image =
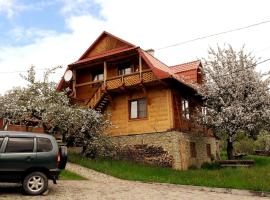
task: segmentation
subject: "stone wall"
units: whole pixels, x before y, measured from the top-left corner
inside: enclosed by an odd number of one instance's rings
[[[207,154],[206,145],[209,144],[211,145],[211,154],[214,159],[219,159],[219,142],[213,137],[207,137],[188,133],[190,134],[176,131],[171,132],[151,133],[134,135],[116,136],[112,137],[113,142],[118,145],[128,145],[145,144],[157,146],[162,146],[169,154],[173,156],[174,159],[173,168],[181,170],[185,170],[192,166],[200,167],[204,162],[210,162],[211,158]],[[196,154],[197,154],[195,158],[191,158],[190,149],[190,142],[195,142]]]

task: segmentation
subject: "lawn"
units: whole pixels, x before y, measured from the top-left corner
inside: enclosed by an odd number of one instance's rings
[[[256,163],[255,167],[247,168],[233,168],[211,169],[195,169],[183,171],[179,171],[167,168],[162,168],[137,164],[123,161],[107,160],[92,160],[75,153],[69,153],[69,161],[103,173],[117,177],[122,179],[146,182],[155,182],[188,185],[192,185],[214,187],[226,188],[247,189],[257,191],[265,191],[270,192],[270,157],[253,156],[249,156],[245,159],[254,159]]]
[[[82,176],[75,173],[67,170],[63,170],[60,175],[60,180],[87,180],[86,178],[82,177]]]

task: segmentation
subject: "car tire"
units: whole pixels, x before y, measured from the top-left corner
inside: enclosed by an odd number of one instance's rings
[[[48,186],[48,179],[46,175],[44,173],[40,172],[33,172],[29,174],[24,178],[24,179],[22,184],[24,192],[29,195],[39,195],[43,193],[47,190]]]
[[[60,168],[58,169],[65,169],[65,168],[67,161],[67,153],[68,155],[67,151],[67,147],[65,146],[60,146],[59,150],[60,158],[60,163],[58,167]]]

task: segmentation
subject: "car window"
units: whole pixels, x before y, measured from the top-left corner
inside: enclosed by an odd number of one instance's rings
[[[37,138],[37,152],[48,152],[52,150],[53,148],[51,141],[47,138]]]
[[[32,138],[9,138],[6,148],[5,152],[8,153],[18,153],[33,152],[34,143],[34,139]]]

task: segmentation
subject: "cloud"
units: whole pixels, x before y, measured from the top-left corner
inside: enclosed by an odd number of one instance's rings
[[[99,5],[99,15],[102,17],[96,17],[90,8],[93,1],[79,0],[75,1],[67,0],[58,0],[64,2],[63,7],[60,11],[65,17],[66,27],[70,31],[65,33],[57,33],[53,31],[34,29],[24,30],[19,27],[18,30],[13,30],[13,34],[17,35],[17,40],[25,36],[30,38],[38,35],[38,37],[29,44],[21,46],[0,46],[0,79],[1,81],[0,94],[14,86],[23,85],[18,73],[1,73],[11,71],[23,71],[27,70],[29,66],[34,65],[40,69],[60,65],[64,66],[77,60],[103,30],[105,30],[136,45],[140,46],[144,49],[161,47],[202,36],[224,31],[267,20],[267,16],[269,5],[267,0],[260,1],[260,4],[252,1],[235,1],[231,0],[223,1],[215,1],[211,0],[199,1],[192,0],[188,1],[172,0],[163,1],[143,0],[130,1],[122,0],[98,0],[93,3]],[[233,33],[207,39],[154,52],[159,59],[170,65],[178,64],[207,56],[207,50],[209,46],[223,45],[225,43],[232,44],[233,47],[240,48],[245,43],[247,51],[263,50],[254,54],[263,59],[269,58],[269,49],[267,43],[269,44],[270,24],[260,26]],[[63,76],[64,68],[54,75],[54,80],[57,81]],[[260,67],[265,70],[270,64],[266,63]],[[41,76],[43,71],[39,70],[39,76]],[[245,5],[245,9],[241,8]],[[78,11],[82,8],[82,12]]]
[[[45,7],[56,4],[54,3],[56,2],[45,0],[40,0],[36,2],[26,3],[22,3],[22,1],[20,0],[0,0],[0,14],[1,14],[5,16],[9,19],[12,19],[13,17],[18,15],[22,13],[20,12],[31,10],[39,10],[44,8]]]
[[[0,13],[4,14],[5,15],[9,18],[12,18],[17,11],[20,10],[20,7],[17,6],[15,0],[0,0]]]
[[[31,28],[15,27],[9,31],[9,36],[13,38],[13,40],[18,41],[23,41],[25,42],[30,41],[28,42],[32,41],[32,42],[41,38],[45,38],[54,35],[56,35],[56,31],[51,30],[47,30],[35,28]]]
[[[1,13],[3,14],[8,18],[10,19],[22,11],[29,9],[29,8],[33,6],[29,5],[26,5],[21,3],[16,0],[0,0],[0,15]]]
[[[63,7],[61,9],[61,13],[67,16],[75,16],[90,15],[94,16],[94,17],[102,19],[102,17],[100,14],[100,10],[101,8],[99,3],[98,3],[94,0],[59,0],[63,3]]]

